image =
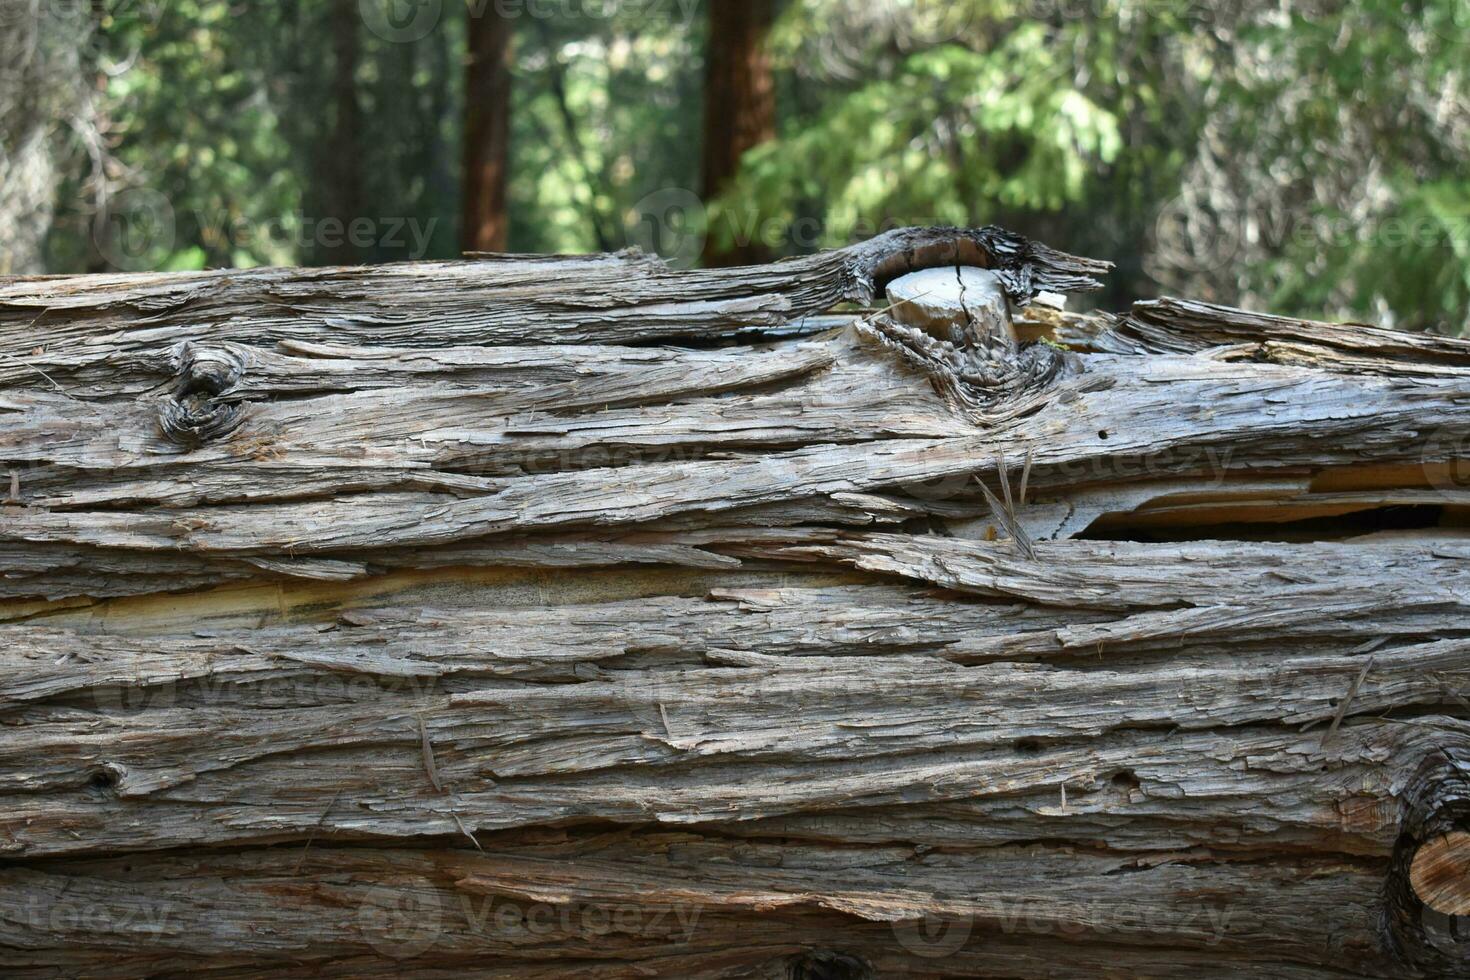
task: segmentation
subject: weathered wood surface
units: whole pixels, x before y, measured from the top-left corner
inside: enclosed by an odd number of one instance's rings
[[[7,976],[1001,977],[1470,977],[1464,874],[1470,863],[1470,344],[1163,300],[1114,318],[1024,307],[1035,291],[1084,289],[1105,267],[992,230],[899,232],[850,250],[765,267],[679,274],[637,255],[340,268],[0,282],[0,753],[0,972]],[[950,325],[932,272],[881,298],[906,273],[960,267]]]

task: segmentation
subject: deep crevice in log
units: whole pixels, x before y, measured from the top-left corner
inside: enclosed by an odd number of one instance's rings
[[[1418,506],[1394,506],[1365,509],[1338,516],[1255,523],[1243,522],[1205,522],[1175,525],[1164,528],[1141,527],[1126,519],[1100,519],[1075,536],[1080,540],[1146,542],[1192,541],[1270,541],[1285,542],[1340,541],[1382,532],[1437,529],[1444,526],[1449,509],[1444,506],[1422,505]]]

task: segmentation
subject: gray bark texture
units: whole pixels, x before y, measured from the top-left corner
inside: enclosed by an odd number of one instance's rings
[[[1120,315],[1070,313],[1032,300],[1091,288],[1108,267],[990,229],[904,229],[849,249],[757,267],[676,273],[637,253],[344,268],[0,280],[0,970],[5,977],[650,977],[803,980],[892,977],[1467,977],[1470,958],[1470,342],[1159,299]]]

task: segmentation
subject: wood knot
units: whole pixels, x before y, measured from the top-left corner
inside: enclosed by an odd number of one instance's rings
[[[247,369],[247,358],[243,351],[232,346],[202,348],[186,342],[177,346],[170,354],[171,367],[177,378],[172,391],[163,398],[159,410],[159,429],[168,440],[181,447],[192,449],[227,436],[237,429],[246,417],[249,406],[238,398],[236,390]]]
[[[1385,922],[1395,952],[1403,963],[1435,975],[1466,975],[1470,962],[1470,746],[1437,747],[1423,763],[1402,792],[1404,814],[1383,895]]]
[[[976,423],[992,423],[1012,415],[1035,411],[1037,394],[1046,392],[1063,379],[1083,373],[1080,360],[1069,352],[1045,343],[1020,345],[1013,323],[1011,300],[997,272],[969,266],[925,269],[899,278],[888,284],[889,309],[864,323],[865,331],[928,374],[937,391]]]

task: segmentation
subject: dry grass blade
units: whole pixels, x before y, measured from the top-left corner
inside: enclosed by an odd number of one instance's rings
[[[422,714],[416,716],[421,738],[421,748],[424,765],[430,782],[435,790],[441,794],[445,792],[445,788],[440,778],[434,756],[432,745]]]
[[[997,463],[999,480],[1006,511],[1014,521],[1016,508],[1009,481],[1009,474],[1005,455],[1003,450],[997,452]]]
[[[999,501],[986,485],[977,478],[976,481],[993,516],[1009,536],[1020,553],[1029,560],[1035,560],[1034,546],[1029,536],[1016,518],[1014,512]]]
[[[317,833],[342,794],[340,787],[334,794],[309,834],[293,872],[294,875],[299,875]]]
[[[1335,735],[1344,719],[1351,704],[1358,693],[1367,675],[1374,665],[1376,660],[1376,656],[1370,656],[1368,660],[1352,683],[1347,694],[1338,706],[1336,713],[1329,727],[1324,734],[1320,744],[1324,748]]]

